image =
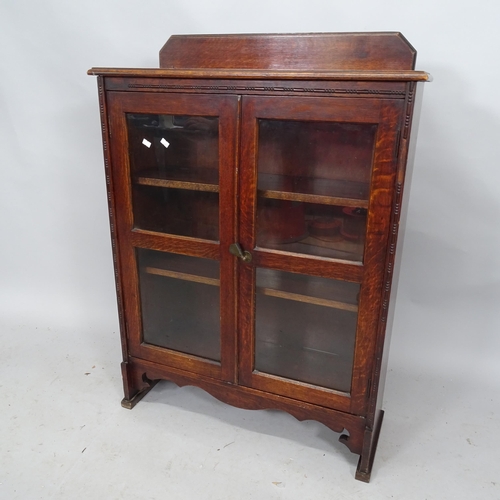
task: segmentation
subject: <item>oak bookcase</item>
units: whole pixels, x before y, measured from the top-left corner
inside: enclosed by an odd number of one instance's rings
[[[313,419],[342,434],[339,439],[360,457],[355,477],[368,482],[383,416],[381,405],[392,310],[390,298],[399,265],[397,243],[406,212],[405,186],[410,178],[416,112],[427,73],[414,70],[416,52],[400,33],[328,33],[291,35],[222,35],[172,36],[160,52],[160,69],[93,68],[88,72],[98,78],[107,187],[123,351],[124,407],[131,408],[161,379],[200,387],[225,403],[247,409],[272,408],[288,412],[300,420]]]

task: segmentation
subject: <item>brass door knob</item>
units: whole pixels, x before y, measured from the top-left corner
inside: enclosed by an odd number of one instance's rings
[[[234,243],[229,246],[229,252],[239,258],[244,262],[247,263],[251,262],[252,258],[252,257],[251,253],[247,251],[243,251],[241,247],[238,243]]]

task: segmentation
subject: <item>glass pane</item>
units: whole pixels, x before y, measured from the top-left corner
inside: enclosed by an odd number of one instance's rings
[[[142,249],[137,249],[140,284],[140,290],[143,324],[143,342],[218,361],[220,360],[220,301],[219,284],[220,274],[219,261]]]
[[[257,246],[276,248],[293,252],[358,261],[362,260],[366,227],[366,218],[376,129],[376,125],[370,124],[268,120],[259,120]]]
[[[133,190],[132,195],[135,227],[173,234],[218,240],[218,202],[219,182],[218,167],[219,161],[218,117],[185,116],[129,113],[127,117],[131,174]]]
[[[134,186],[133,195],[135,227],[143,229],[178,235],[194,237],[218,241],[219,235],[218,193],[214,193],[154,187]]]
[[[265,199],[259,197],[257,208],[257,246],[291,252],[326,257],[357,261],[362,261],[366,228],[366,221],[367,209],[361,208],[315,204],[292,201]]]
[[[255,333],[255,370],[344,392],[350,392],[351,383],[357,320],[359,284],[266,269],[258,268],[256,272],[257,283]]]

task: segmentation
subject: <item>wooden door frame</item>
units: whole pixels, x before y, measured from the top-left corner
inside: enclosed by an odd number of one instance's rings
[[[119,264],[122,278],[124,315],[129,355],[139,358],[225,381],[235,382],[237,376],[236,361],[236,320],[235,261],[226,249],[235,240],[236,224],[235,204],[239,126],[239,97],[234,95],[212,95],[168,93],[107,92],[107,108],[110,132],[114,137],[111,143],[111,167],[110,172],[115,191],[115,205],[122,207],[116,214],[116,235],[120,249]],[[132,113],[213,116],[219,117],[219,242],[168,234],[135,228],[133,223],[132,196],[126,115]],[[139,282],[135,248],[144,248],[218,260],[220,264],[221,342],[221,362],[217,362],[191,355],[143,343]]]
[[[398,132],[403,112],[403,103],[398,100],[369,98],[243,96],[242,104],[241,145],[239,187],[240,198],[239,213],[239,240],[243,248],[250,251],[253,257],[251,264],[239,263],[240,287],[238,296],[240,315],[238,320],[239,340],[239,384],[257,389],[360,415],[366,412],[378,327],[382,305],[381,299],[392,206],[392,193],[396,176]],[[294,255],[256,247],[255,228],[257,189],[258,119],[330,121],[373,124],[377,125],[367,221],[367,229],[363,263],[358,263],[311,256]],[[345,393],[254,371],[255,273],[255,266],[270,267],[276,269],[351,281],[361,284],[351,392]]]

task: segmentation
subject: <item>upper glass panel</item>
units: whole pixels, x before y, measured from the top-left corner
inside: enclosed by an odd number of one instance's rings
[[[146,114],[128,113],[127,119],[134,220],[134,227],[173,234],[215,240],[219,239],[219,156],[218,117],[212,117]]]
[[[260,119],[259,125],[257,225],[257,246],[275,248],[292,252],[357,261],[361,261],[363,255],[370,182],[376,131],[376,124],[266,120]]]

